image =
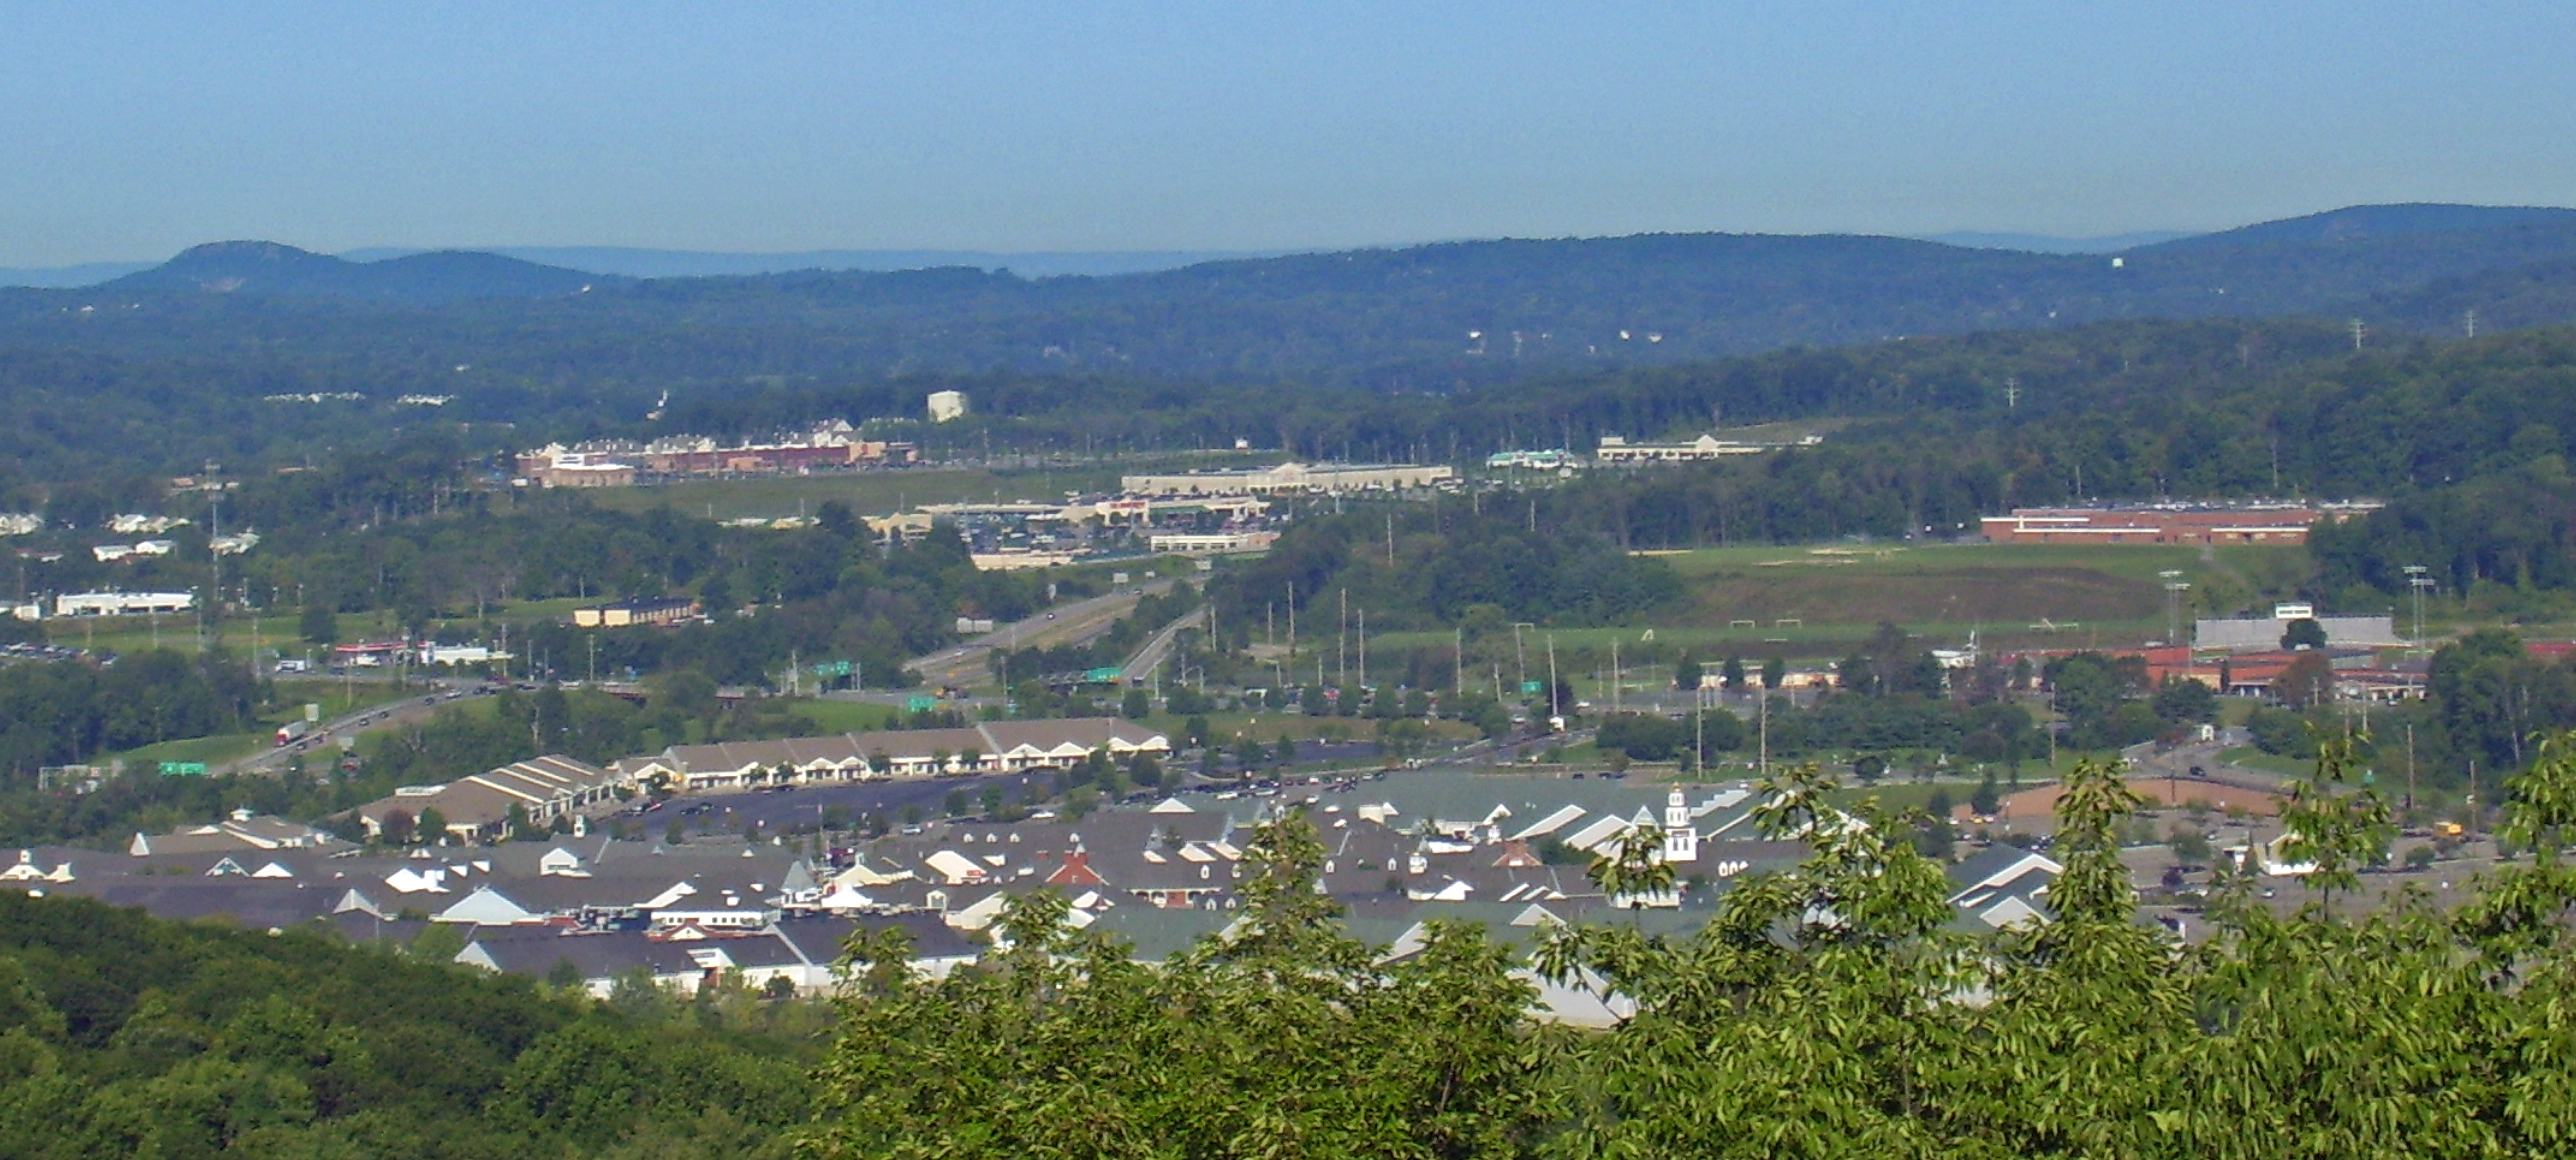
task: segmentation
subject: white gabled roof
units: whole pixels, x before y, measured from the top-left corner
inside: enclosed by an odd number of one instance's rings
[[[1569,804],[1562,806],[1525,828],[1509,836],[1515,840],[1525,840],[1542,837],[1553,834],[1584,817],[1587,813],[1583,808]]]
[[[1978,919],[1988,925],[1999,930],[2030,923],[2045,923],[2046,916],[2016,896],[2007,895],[2001,901],[1977,914]]]
[[[988,876],[985,867],[965,856],[954,851],[942,849],[934,852],[923,859],[925,864],[939,873],[952,885],[981,880]]]
[[[537,913],[520,906],[489,885],[483,885],[432,917],[433,921],[445,923],[470,923],[482,925],[507,925],[525,922],[540,917]]]
[[[1196,813],[1194,809],[1177,797],[1171,797],[1160,801],[1146,812],[1153,814],[1187,814]]]
[[[1631,823],[1614,816],[1602,816],[1563,839],[1566,845],[1583,850],[1593,850],[1601,844],[1625,833]]]

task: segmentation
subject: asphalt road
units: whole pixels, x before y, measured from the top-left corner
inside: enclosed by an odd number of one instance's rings
[[[291,745],[263,749],[234,761],[216,766],[210,773],[272,774],[284,770],[296,754],[304,754],[309,764],[338,760],[343,740],[352,742],[362,730],[381,729],[397,725],[427,722],[440,706],[476,695],[482,681],[441,681],[425,688],[420,694],[389,704],[381,704],[318,723],[311,732]]]
[[[1178,634],[1184,629],[1204,624],[1205,613],[1204,609],[1182,616],[1156,633],[1128,662],[1122,670],[1122,679],[1131,682],[1144,680],[1171,654]]]
[[[1062,606],[999,628],[994,632],[917,659],[911,665],[928,685],[964,687],[991,679],[989,655],[996,648],[1017,649],[1077,644],[1101,635],[1132,610],[1142,595],[1167,593],[1175,581],[1158,579]]]

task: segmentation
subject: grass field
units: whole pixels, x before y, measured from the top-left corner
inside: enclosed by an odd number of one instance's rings
[[[823,734],[872,731],[890,728],[901,715],[895,707],[861,702],[816,699],[799,702],[790,709],[790,713],[812,724],[816,733]]]
[[[273,740],[268,734],[231,734],[170,741],[142,747],[113,756],[130,767],[169,762],[195,762],[213,765],[224,763],[254,753]]]
[[[376,706],[419,696],[422,690],[416,686],[399,690],[386,683],[350,682],[317,678],[280,680],[275,683],[277,701],[288,708],[269,717],[277,723],[301,717],[301,705],[308,703],[320,705],[320,715],[326,720]]]
[[[1690,584],[1692,618],[1717,625],[1746,620],[1777,627],[1782,620],[1811,624],[1984,624],[2009,631],[2027,626],[2156,623],[2165,612],[2164,572],[2192,585],[2185,611],[2233,610],[2269,596],[2307,570],[2303,548],[2244,547],[2204,551],[2192,547],[1963,544],[1708,549],[1663,556]]]
[[[1799,547],[1736,547],[1650,553],[1670,564],[1685,581],[1688,593],[1680,609],[1645,624],[1612,629],[1550,629],[1560,648],[1604,650],[1614,639],[1630,647],[1651,643],[1807,657],[1839,655],[1882,622],[1893,622],[1936,643],[1962,643],[1972,631],[1993,647],[2107,647],[2163,637],[2166,625],[2163,571],[2175,571],[2192,587],[2183,617],[2234,612],[2285,593],[2310,567],[2303,548],[2233,547],[2206,551],[2192,547],[1945,544]],[[1390,649],[1443,645],[1446,633],[1389,633],[1375,640]]]

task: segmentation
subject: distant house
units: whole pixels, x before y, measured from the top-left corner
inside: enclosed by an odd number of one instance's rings
[[[129,856],[182,855],[203,853],[347,848],[349,844],[318,828],[240,809],[221,822],[182,827],[162,836],[137,833],[128,844]]]
[[[1999,844],[1988,851],[1946,868],[1953,888],[1949,900],[1954,916],[1953,925],[1984,932],[2050,921],[2045,896],[2064,868],[2042,854]]]
[[[575,931],[554,927],[478,929],[455,961],[497,972],[544,979],[568,972],[596,997],[606,998],[622,979],[638,979],[687,995],[730,974],[755,990],[782,980],[801,994],[827,993],[840,981],[836,964],[856,931],[898,929],[910,940],[912,970],[926,977],[940,977],[975,958],[978,948],[930,914],[784,919],[741,934],[719,937],[677,937],[640,931]]]

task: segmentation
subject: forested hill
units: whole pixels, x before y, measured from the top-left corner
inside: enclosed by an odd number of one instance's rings
[[[738,380],[744,376],[815,375],[869,379],[915,373],[1104,373],[1157,378],[1345,384],[1383,390],[1443,390],[1589,367],[1670,363],[1795,346],[1839,346],[1911,336],[2054,327],[2111,319],[2354,314],[2435,293],[2439,300],[2372,324],[2449,330],[2452,308],[2482,310],[2500,326],[2564,321],[2565,263],[2576,259],[2576,211],[2409,206],[2365,207],[2140,248],[2115,257],[1974,249],[1883,237],[1707,234],[1469,242],[1206,263],[1152,274],[1034,279],[974,268],[619,281],[486,255],[428,254],[361,264],[252,242],[200,248],[161,268],[88,289],[0,291],[0,346],[76,346],[107,354],[165,356],[243,352],[363,362],[395,374],[465,366],[542,381]]]
[[[103,295],[149,295],[165,293],[232,293],[260,296],[323,297],[428,304],[475,298],[533,298],[578,293],[606,278],[485,253],[442,251],[360,263],[267,242],[221,242],[194,247],[161,266],[121,277],[93,289]]]

